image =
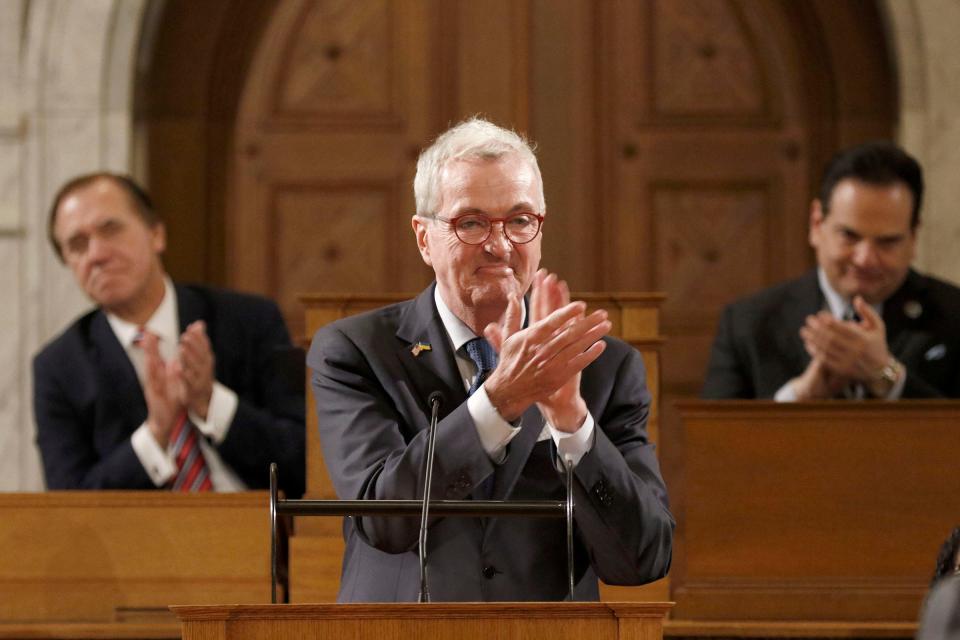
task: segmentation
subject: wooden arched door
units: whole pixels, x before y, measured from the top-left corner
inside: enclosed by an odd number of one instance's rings
[[[835,84],[844,68],[825,53],[839,44],[819,25],[845,24],[850,5],[825,17],[803,4],[725,0],[590,2],[442,2],[433,0],[338,2],[291,0],[278,6],[260,41],[240,97],[228,172],[228,207],[232,217],[226,236],[229,283],[277,297],[295,332],[303,332],[297,295],[304,292],[415,292],[431,280],[414,247],[408,220],[413,210],[411,187],[417,151],[450,123],[478,111],[529,133],[539,144],[548,202],[543,261],[582,291],[661,291],[668,295],[663,309],[662,406],[668,431],[672,398],[698,393],[719,309],[730,300],[801,271],[811,263],[806,241],[807,205],[825,156],[846,137],[889,134],[893,116],[891,88],[880,71],[856,72],[870,95],[856,96],[857,113],[843,113],[845,92]],[[883,50],[879,32],[863,26],[841,42],[850,56]]]

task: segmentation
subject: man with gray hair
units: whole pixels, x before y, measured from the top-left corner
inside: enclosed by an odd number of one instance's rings
[[[317,331],[308,357],[325,461],[338,494],[343,499],[414,499],[422,496],[431,393],[442,393],[431,499],[564,499],[562,468],[567,461],[575,466],[575,599],[598,599],[598,577],[610,584],[642,584],[664,576],[670,566],[673,525],[666,490],[645,427],[651,405],[641,355],[622,341],[606,336],[612,326],[604,310],[587,314],[584,302],[572,301],[565,281],[539,267],[545,208],[540,170],[530,146],[517,134],[475,117],[445,132],[420,157],[414,184],[417,209],[411,224],[424,262],[434,269],[436,281],[415,299],[336,322]],[[563,521],[532,518],[450,518],[432,518],[429,539],[430,595],[437,601],[560,600],[568,594],[565,525]],[[344,520],[345,553],[339,601],[416,601],[419,587],[418,518],[357,517]]]

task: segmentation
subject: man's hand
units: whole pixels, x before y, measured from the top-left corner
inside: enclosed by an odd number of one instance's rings
[[[825,367],[835,376],[865,383],[871,382],[879,371],[889,362],[891,357],[886,344],[885,326],[881,317],[859,295],[853,299],[854,308],[862,319],[858,322],[838,320],[826,311],[808,317],[805,326],[799,331],[805,347],[813,358],[822,360]]]
[[[599,310],[585,317],[586,304],[582,302],[570,302],[567,284],[541,268],[534,278],[529,328],[520,329],[522,297],[519,292],[512,298],[500,323],[488,325],[483,333],[499,355],[498,365],[485,383],[485,388],[492,404],[506,421],[516,420],[532,403],[538,403],[547,420],[558,430],[574,432],[581,426],[586,416],[586,406],[579,392],[580,372],[603,352],[605,344],[601,339],[612,327],[605,311]]]
[[[795,397],[797,401],[804,401],[828,399],[836,397],[848,384],[848,380],[834,375],[830,372],[821,359],[814,356],[803,373],[790,381]]]
[[[182,399],[183,393],[180,366],[177,361],[164,362],[159,352],[159,341],[155,334],[145,333],[140,343],[145,357],[145,382],[144,393],[148,411],[147,426],[154,438],[161,447],[166,448],[173,429],[179,416],[185,409]]]
[[[183,403],[194,414],[206,421],[213,389],[215,360],[210,343],[205,330],[205,324],[201,319],[190,324],[180,337],[178,359],[182,373],[183,389]]]

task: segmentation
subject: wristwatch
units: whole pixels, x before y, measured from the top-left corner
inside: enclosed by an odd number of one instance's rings
[[[875,374],[869,385],[869,390],[874,397],[881,398],[885,397],[900,379],[903,371],[903,365],[897,361],[895,357],[891,356],[885,365],[879,370]]]

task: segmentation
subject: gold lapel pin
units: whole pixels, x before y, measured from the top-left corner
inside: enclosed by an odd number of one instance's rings
[[[431,351],[432,349],[431,345],[427,343],[418,342],[411,348],[411,352],[414,357],[417,357],[423,351]]]
[[[912,300],[905,303],[904,308],[904,313],[911,319],[915,319],[919,318],[923,311],[922,305],[918,302],[914,300]]]

